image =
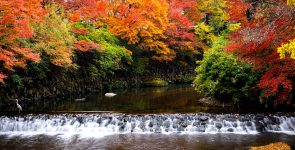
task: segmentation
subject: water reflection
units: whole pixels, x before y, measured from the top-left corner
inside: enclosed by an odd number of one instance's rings
[[[199,106],[195,101],[202,97],[192,88],[188,85],[164,87],[150,88],[141,88],[133,89],[122,91],[111,91],[117,94],[116,96],[112,97],[105,97],[103,93],[93,94],[88,96],[85,101],[76,101],[72,98],[62,102],[57,105],[57,107],[52,107],[50,111],[111,111],[129,113],[177,113],[200,112],[200,111],[205,112],[209,109],[208,108]]]
[[[113,135],[102,138],[83,138],[76,136],[65,138],[65,137],[41,135],[25,137],[19,136],[10,137],[6,136],[0,136],[0,147],[3,149],[16,149],[20,150],[35,149],[39,149],[58,150],[67,149],[76,150],[85,149],[122,150],[139,150],[154,149],[169,150],[173,149],[202,150],[222,150],[235,149],[239,150],[248,149],[252,146],[259,146],[268,144],[272,142],[276,142],[280,141],[288,143],[294,150],[295,146],[295,140],[294,136],[287,135],[281,134],[269,134],[251,135],[217,134],[187,135],[175,134],[171,135],[157,134],[119,134],[117,135]]]

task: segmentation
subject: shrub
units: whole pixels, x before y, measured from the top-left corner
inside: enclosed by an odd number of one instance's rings
[[[176,83],[179,84],[177,83],[182,84],[190,84],[194,81],[195,77],[194,75],[182,75],[180,76],[179,76],[175,79],[174,83]]]
[[[248,98],[250,98],[252,88],[255,84],[257,80],[257,73],[251,71],[253,66],[251,64],[239,61],[237,57],[233,54],[228,53],[223,50],[224,45],[228,42],[221,38],[213,44],[212,48],[204,53],[204,59],[199,62],[201,65],[196,68],[197,76],[194,82],[195,89],[204,94],[208,96],[212,96],[220,100],[231,100],[237,103],[241,100]]]

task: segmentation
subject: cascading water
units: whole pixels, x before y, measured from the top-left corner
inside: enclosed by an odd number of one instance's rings
[[[247,114],[243,115],[225,114],[211,114],[199,113],[197,114],[170,114],[148,115],[135,115],[113,114],[72,114],[50,115],[29,115],[18,117],[12,117],[4,116],[0,117],[0,134],[8,134],[10,135],[19,134],[23,135],[28,134],[58,134],[65,135],[69,134],[74,135],[99,136],[124,133],[161,133],[166,134],[173,133],[196,134],[208,133],[211,134],[221,133],[244,134],[256,134],[262,132],[287,133],[285,134],[295,135],[295,115],[275,115]]]

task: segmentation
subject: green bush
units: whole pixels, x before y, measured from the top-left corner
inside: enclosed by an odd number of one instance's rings
[[[117,89],[124,89],[128,88],[128,85],[127,81],[121,80],[115,80],[113,81],[112,81],[105,85],[105,86],[108,90]]]
[[[199,62],[201,65],[196,68],[197,76],[194,82],[195,89],[204,94],[208,96],[212,96],[220,100],[231,100],[237,103],[241,100],[247,99],[251,97],[251,93],[252,87],[254,87],[257,81],[258,74],[252,71],[252,66],[251,64],[239,61],[237,57],[233,54],[228,53],[223,50],[224,45],[226,45],[226,40],[220,39],[214,43],[212,49],[204,53],[204,59]]]

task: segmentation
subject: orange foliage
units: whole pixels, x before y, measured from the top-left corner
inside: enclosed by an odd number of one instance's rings
[[[107,4],[106,8],[108,16],[106,22],[109,27],[111,32],[115,35],[120,37],[128,42],[128,44],[138,44],[141,49],[145,50],[149,50],[155,53],[154,58],[161,61],[171,61],[175,56],[175,52],[169,48],[164,41],[167,37],[163,34],[167,28],[169,24],[168,17],[168,3],[164,0],[144,0],[140,1],[136,0],[126,0],[125,2],[121,1],[117,1]]]
[[[140,0],[142,1],[134,0],[71,0],[73,1],[62,2],[71,21],[75,22],[77,21],[81,21],[85,23],[94,25],[95,27],[108,26],[110,32],[124,40],[129,44],[136,45],[143,50],[148,50],[156,55],[152,58],[162,61],[172,61],[175,57],[175,52],[171,49],[184,50],[193,50],[194,33],[190,31],[194,23],[200,20],[200,14],[197,10],[197,3],[193,0]],[[84,34],[88,32],[77,28],[72,31],[78,34]],[[77,43],[76,45],[78,49],[84,49]],[[171,8],[169,8],[169,4],[173,4]],[[181,16],[184,11],[185,15]]]
[[[28,59],[35,62],[39,62],[39,55],[31,50],[30,48],[26,48],[22,46],[18,38],[30,38],[33,34],[33,30],[30,25],[35,22],[39,21],[43,17],[44,12],[41,8],[40,4],[40,0],[29,0],[31,1],[23,0],[0,0],[0,43],[0,62],[2,62],[4,68],[0,68],[0,71],[8,70],[13,71],[15,67],[25,67]],[[1,74],[0,79],[1,83],[6,76],[6,75],[2,74]]]

